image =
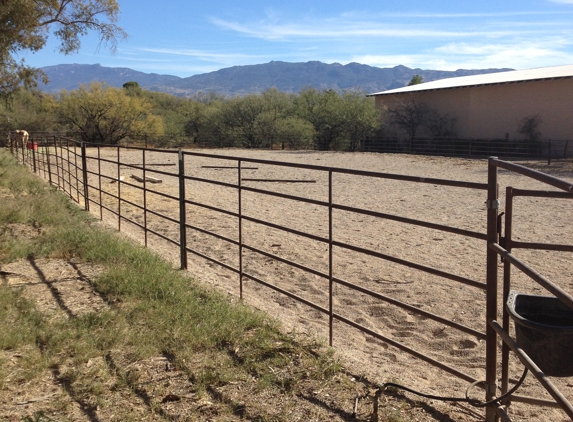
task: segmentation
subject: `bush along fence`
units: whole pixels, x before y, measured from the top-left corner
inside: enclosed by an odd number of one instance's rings
[[[243,298],[247,288],[261,288],[310,308],[319,323],[325,324],[330,346],[335,345],[336,330],[354,330],[438,369],[448,376],[485,389],[485,401],[467,399],[468,403],[483,408],[487,422],[510,419],[507,411],[510,402],[520,402],[535,406],[558,407],[573,419],[573,407],[548,376],[572,376],[570,364],[563,373],[558,370],[573,346],[573,297],[562,288],[537,272],[513,253],[515,249],[573,252],[573,245],[522,242],[512,238],[513,198],[523,196],[572,200],[573,186],[570,182],[493,157],[488,160],[488,183],[447,180],[210,154],[204,152],[97,145],[89,145],[64,138],[38,138],[27,148],[15,148],[13,152],[16,157],[87,210],[116,218],[119,231],[126,224],[139,229],[146,247],[154,238],[178,250],[181,269],[187,269],[189,255],[236,275],[238,296]],[[465,189],[487,205],[487,230],[469,230],[336,201],[337,179],[356,178],[365,183],[391,183],[429,185],[443,189]],[[381,221],[434,231],[482,243],[486,262],[483,275],[474,279],[423,263],[393,255],[390,251],[365,246],[337,232],[338,220],[343,214],[355,220]],[[426,274],[458,287],[483,292],[485,313],[476,328],[382,292],[371,285],[338,276],[337,255],[346,251],[371,262],[382,262]],[[343,289],[360,295],[363,301],[381,303],[420,317],[424,324],[435,324],[486,342],[483,363],[476,370],[474,362],[467,362],[469,370],[445,362],[386,332],[382,327],[369,325],[340,307],[337,297]],[[292,280],[281,281],[251,269],[251,261],[261,259],[291,268],[323,282],[325,301],[316,301],[292,290]],[[317,245],[324,251],[321,262],[309,264],[295,249],[290,255],[256,244],[249,235],[256,227],[275,233],[277,239],[296,238],[295,245],[309,251]],[[548,392],[554,400],[520,395],[509,384],[510,351],[514,354]],[[538,323],[544,331],[553,331],[562,340],[564,328],[569,339],[557,343],[566,350],[551,353],[536,344],[536,338],[518,327],[524,320],[529,328],[536,325],[535,316],[545,312],[536,310],[538,305],[560,310],[549,320]],[[312,226],[289,224],[287,220],[253,213],[253,201],[264,204],[280,200],[299,204],[302,221],[317,221]],[[498,177],[499,168],[536,180],[555,190],[522,190],[507,187],[504,220],[500,208]],[[511,268],[520,272],[554,296],[555,303],[528,304],[529,299],[510,293],[513,278]],[[250,172],[262,168],[285,169],[295,175],[288,179],[254,178]],[[210,241],[234,250],[234,260],[221,258],[216,249],[203,248]],[[208,200],[201,194],[216,187],[231,193],[228,200]],[[221,219],[225,232],[198,225],[202,214],[211,222]],[[283,187],[310,184],[322,193],[317,196],[303,194],[298,188]],[[137,173],[133,181],[123,179],[122,168]],[[498,284],[498,260],[503,259],[503,282]],[[510,337],[510,319],[515,316],[516,338]],[[172,180],[172,189],[158,187],[160,180]],[[498,297],[516,306],[499,306]],[[502,234],[502,219],[506,229]]]

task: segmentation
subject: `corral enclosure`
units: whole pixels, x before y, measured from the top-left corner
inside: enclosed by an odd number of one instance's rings
[[[470,379],[485,380],[487,160],[359,153],[210,150],[203,155],[181,154],[185,178],[180,177],[177,151],[106,148],[87,148],[86,161],[90,210],[137,241],[143,242],[178,265],[183,263],[180,257],[181,220],[186,220],[187,269],[199,279],[274,315],[287,327],[332,339],[332,345],[346,358],[355,374],[363,373],[377,383],[392,379],[429,394],[462,396]],[[514,200],[513,238],[520,241],[573,245],[571,199],[525,197]],[[569,252],[518,250],[515,254],[569,293],[573,293],[573,264]],[[62,167],[57,183],[82,205],[84,192],[77,187],[78,173],[72,170],[78,159],[74,148],[52,164]],[[561,411],[514,403],[508,410],[513,419],[560,420],[566,417]],[[499,174],[502,210],[505,185],[525,189],[548,190],[547,185],[502,169]],[[514,271],[511,287],[523,293],[545,294],[531,279]],[[520,395],[550,398],[530,375],[519,391]],[[442,370],[396,347],[394,341],[452,369]],[[559,171],[558,177],[573,180],[570,163],[555,163],[543,171]],[[513,357],[510,363],[510,379],[519,379],[523,366]],[[566,379],[553,380],[571,401],[572,396]],[[182,194],[180,180],[184,180],[185,213],[176,199]],[[161,183],[141,182],[131,177],[161,179]],[[224,157],[244,157],[240,162]],[[330,306],[337,317],[330,320]],[[481,399],[482,394],[478,389],[472,393]]]

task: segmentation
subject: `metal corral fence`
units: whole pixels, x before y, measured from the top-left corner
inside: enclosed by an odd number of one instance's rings
[[[551,162],[551,160],[573,157],[573,141],[540,139],[536,140],[503,138],[497,139],[474,139],[454,137],[418,137],[411,139],[405,139],[382,137],[368,137],[355,142],[341,141],[331,147],[334,150],[429,155],[472,158],[484,158],[495,156],[507,160],[542,159]],[[270,140],[263,145],[254,146],[245,144],[245,140],[240,137],[205,136],[198,138],[190,136],[131,136],[121,141],[118,145],[150,148],[169,149],[183,148],[188,149],[234,148],[280,149],[285,150],[312,149],[314,145],[307,143],[302,143],[299,137],[285,138],[278,140]],[[52,135],[81,139],[73,134],[42,133],[36,132],[31,135],[40,139]]]
[[[496,156],[505,159],[525,159],[529,158],[546,159],[550,162],[553,159],[565,158],[573,156],[573,141],[551,140],[503,139],[475,139],[453,138],[415,138],[407,140],[394,138],[369,138],[363,141],[363,151],[388,153],[400,153],[465,157],[471,158]]]
[[[118,229],[122,230],[122,222],[127,222],[144,231],[146,245],[151,234],[179,248],[180,268],[187,269],[188,254],[193,254],[238,275],[239,295],[242,299],[246,279],[268,288],[311,308],[328,319],[329,345],[333,343],[335,322],[342,323],[469,383],[474,383],[485,390],[487,421],[510,420],[506,408],[511,401],[540,406],[559,407],[573,419],[573,406],[515,340],[511,337],[509,311],[498,304],[498,295],[503,295],[504,304],[510,297],[511,267],[518,269],[555,296],[569,312],[573,312],[573,297],[511,253],[516,248],[573,252],[573,245],[546,244],[522,242],[512,239],[512,199],[517,196],[573,199],[573,184],[513,163],[489,158],[488,184],[429,178],[228,156],[178,150],[164,150],[117,146],[87,145],[67,138],[35,138],[24,148],[12,150],[16,157],[88,210],[94,207],[99,208],[100,218],[106,212],[116,216]],[[487,199],[487,232],[474,231],[334,202],[335,177],[357,176],[371,180],[383,180],[457,188],[483,192],[482,200]],[[465,325],[334,275],[335,262],[334,249],[345,250],[433,275],[486,294],[486,318],[480,331]],[[335,211],[435,230],[483,242],[483,251],[486,256],[486,283],[376,250],[340,240],[334,228],[336,222]],[[333,299],[336,289],[341,286],[419,316],[427,323],[433,321],[485,341],[485,381],[480,382],[475,377],[365,325],[338,310]],[[313,206],[326,211],[326,235],[311,233],[252,216],[244,212],[247,198],[252,193],[268,199],[279,198]],[[328,304],[324,305],[309,300],[248,271],[247,254],[255,254],[327,281]],[[260,248],[247,241],[248,229],[254,224],[322,244],[327,250],[323,270]],[[283,182],[316,182],[312,180],[295,179],[289,180],[257,179],[244,176],[255,166],[270,166],[316,172],[323,175],[328,195],[323,200],[246,185],[248,181]],[[555,400],[513,394],[499,401],[493,400],[509,390],[509,350],[514,352],[525,367],[529,369]],[[502,215],[499,210],[498,173],[500,168],[532,178],[558,190],[556,191],[527,191],[508,188],[506,199],[505,232],[502,237]],[[235,210],[192,200],[186,192],[186,183],[191,182],[207,186],[217,186],[233,190],[236,196]],[[223,215],[236,221],[234,236],[224,235],[187,222],[188,207],[200,209],[212,216]],[[196,232],[236,248],[236,265],[206,254],[188,241],[189,232]],[[218,169],[231,169],[236,176],[226,180],[189,175],[185,169],[186,160],[200,159],[216,159]],[[158,177],[176,180],[178,188],[172,192],[160,191],[150,186]],[[168,216],[167,208],[151,209],[148,205],[151,195],[171,202],[177,213]],[[166,234],[150,226],[150,219],[158,219],[178,227],[178,233]],[[122,179],[120,167],[139,172],[141,184],[135,184]],[[122,191],[129,188],[141,192],[143,202],[126,198]],[[498,262],[500,255],[504,262],[504,276],[501,290],[498,284]],[[135,163],[122,160],[122,153],[140,153],[140,161]],[[138,218],[128,217],[125,208],[138,210]],[[114,192],[102,189],[103,182],[117,187]],[[161,156],[161,163],[149,161],[150,155]],[[102,166],[111,166],[113,172],[102,172]],[[503,311],[502,324],[497,322],[502,307]],[[504,342],[500,351],[498,339]],[[497,387],[498,373],[502,382]]]

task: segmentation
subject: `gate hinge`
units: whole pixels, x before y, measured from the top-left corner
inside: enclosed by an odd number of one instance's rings
[[[487,209],[499,209],[500,204],[499,200],[495,199],[497,200],[488,200],[486,201]]]

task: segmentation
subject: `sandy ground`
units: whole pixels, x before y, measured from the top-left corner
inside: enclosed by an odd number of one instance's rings
[[[334,277],[485,333],[485,290],[451,281],[419,270],[334,246],[332,270]],[[332,239],[485,283],[485,241],[432,229],[334,209]],[[486,191],[480,190],[333,173],[332,202],[482,233],[486,231]],[[485,342],[476,336],[459,331],[338,283],[333,288],[333,312],[477,379],[485,379]],[[279,256],[327,275],[329,271],[329,247],[322,239],[329,239],[328,207],[243,190],[241,207],[243,215],[242,238],[244,244]],[[148,194],[144,197],[141,183],[130,176],[143,176],[142,171],[123,165],[101,162],[102,173],[114,179],[123,178],[122,184],[90,174],[90,184],[104,189],[135,204],[146,205],[150,211],[146,215],[137,207],[122,201],[122,220],[92,203],[91,211],[139,242],[145,242],[145,233],[130,220],[178,242],[180,233],[177,224],[153,214],[157,213],[179,220],[179,204],[168,196],[178,196],[177,155],[147,151],[145,156],[146,168],[168,174],[147,171],[147,175],[162,179],[162,183],[147,183]],[[333,326],[333,345],[353,372],[380,383],[391,380],[434,395],[463,396],[469,383],[335,319]],[[482,183],[487,183],[487,160],[360,153],[218,150],[207,150],[208,154],[247,157],[257,159]],[[548,243],[573,244],[571,200],[516,198],[514,208],[513,239]],[[201,180],[186,180],[186,200],[235,213],[239,208],[237,187],[237,170],[204,166],[236,166],[238,161],[185,156],[185,175]],[[251,251],[243,249],[243,271],[328,310],[329,304],[329,280]],[[243,297],[246,302],[273,315],[288,328],[308,332],[329,339],[329,315],[244,277]],[[286,183],[242,180],[243,186],[328,202],[328,172],[264,164],[243,162],[242,179],[298,180]],[[518,250],[514,253],[571,294],[573,290],[573,261],[568,253]],[[188,203],[185,216],[188,224],[238,242],[238,218]],[[189,252],[187,269],[200,281],[233,295],[239,295],[239,275]],[[189,228],[186,241],[191,249],[234,268],[239,268],[238,245]],[[568,421],[563,411],[514,403],[508,410],[513,420]],[[501,211],[504,211],[505,187],[548,190],[546,185],[500,169]],[[179,265],[178,246],[148,232],[146,245]],[[552,163],[522,162],[572,182],[573,168],[571,162]],[[523,293],[544,294],[534,282],[514,271],[513,289]],[[529,375],[518,394],[549,398],[533,377]],[[318,239],[310,239],[251,222],[248,218],[260,219],[313,235]],[[121,163],[141,165],[144,159],[141,151],[121,151]],[[573,382],[569,379],[553,379],[567,398],[573,400]],[[511,380],[519,379],[523,367],[513,358],[510,367]],[[118,210],[117,199],[104,194],[101,201],[110,209]],[[117,160],[116,150],[102,150],[101,157]],[[97,172],[97,161],[88,160],[89,170]],[[90,198],[99,203],[99,194],[92,188]],[[477,389],[473,397],[484,398]],[[97,157],[97,151],[89,151],[91,157]]]

